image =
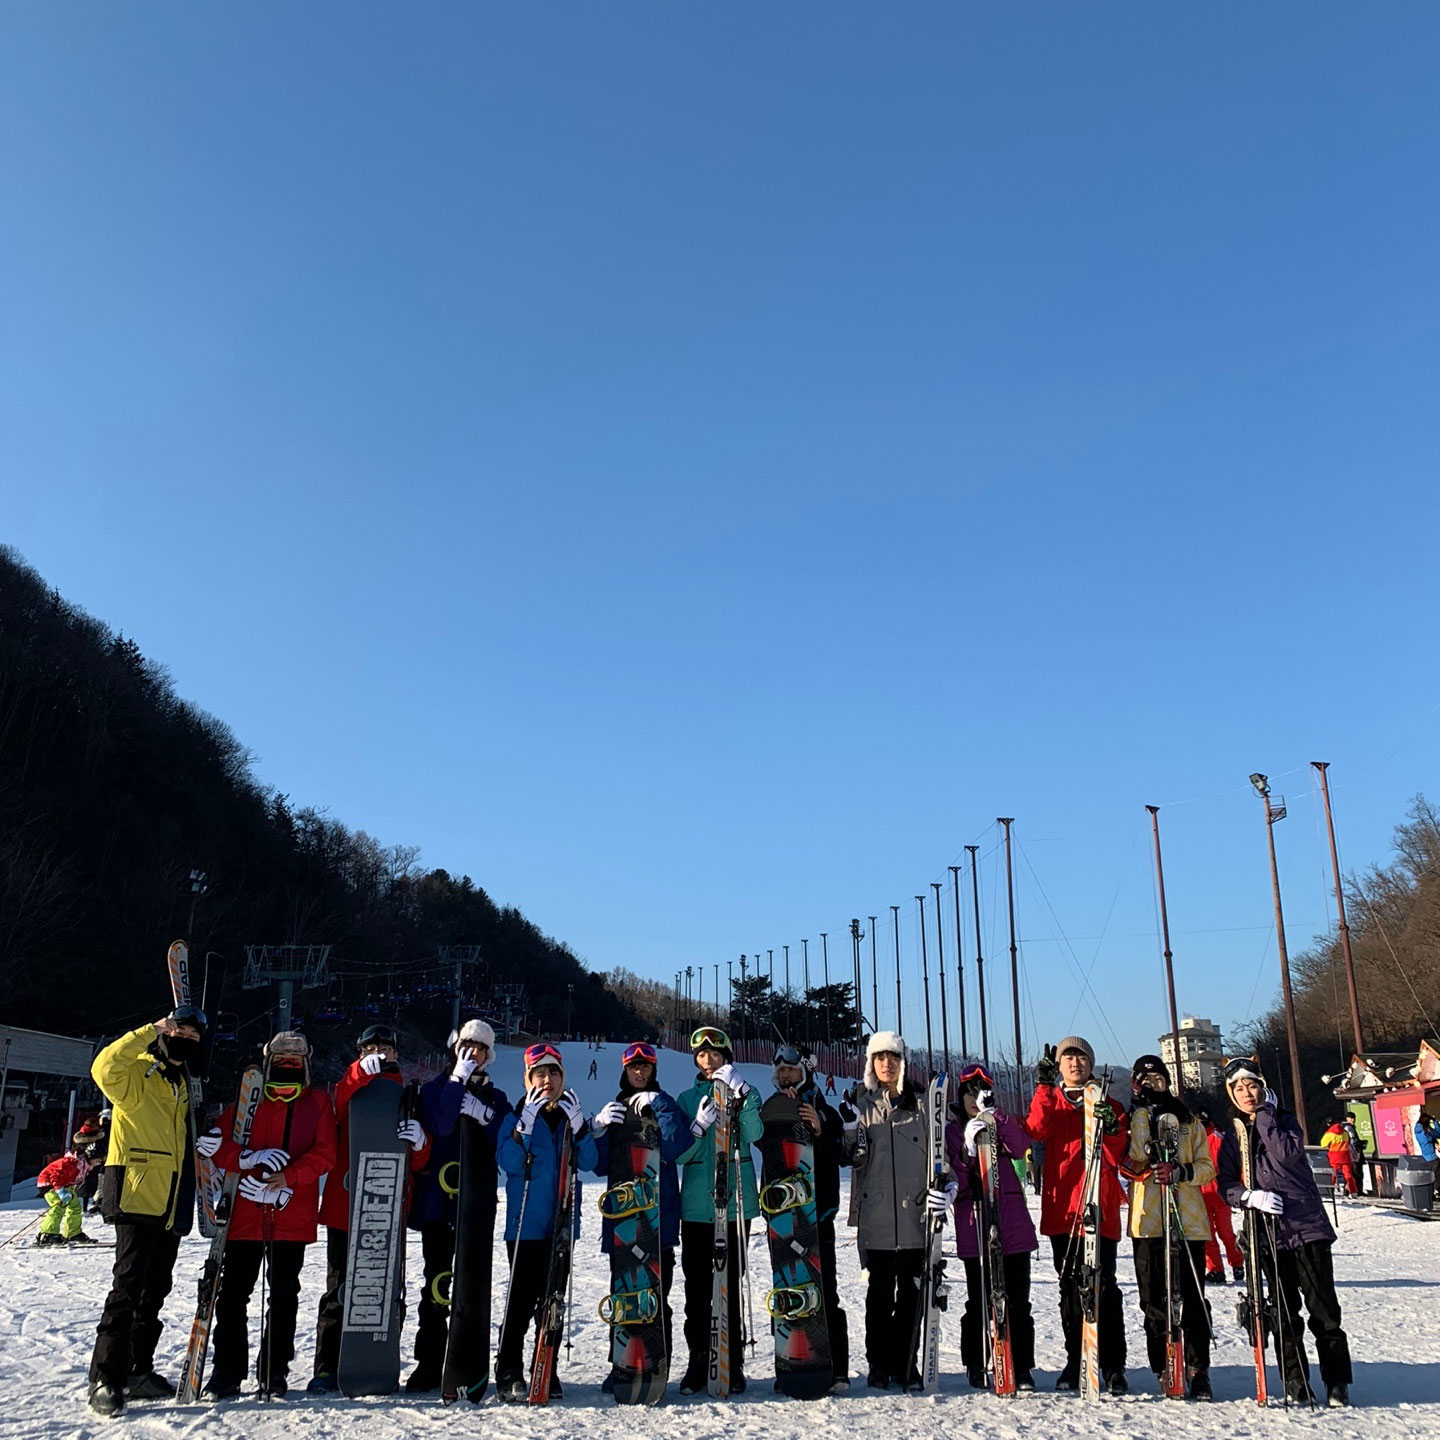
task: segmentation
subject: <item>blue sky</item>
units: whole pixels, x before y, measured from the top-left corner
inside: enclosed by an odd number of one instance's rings
[[[1309,1],[1260,7],[1042,4],[503,6],[7,7],[0,29],[0,534],[69,597],[129,634],[253,749],[262,780],[482,884],[588,958],[661,976],[829,932],[843,966],[848,920],[903,903],[904,963],[914,977],[914,895],[980,844],[989,957],[1004,949],[993,816],[1016,816],[1027,1050],[1079,1026],[1116,1060],[1152,1047],[1164,1021],[1144,804],[1160,803],[1181,1008],[1228,1024],[1266,1006],[1276,983],[1262,817],[1245,775],[1267,770],[1292,806],[1280,840],[1292,950],[1330,922],[1307,760],[1329,759],[1346,865],[1380,861],[1410,795],[1437,786],[1434,529],[1440,298],[1435,8],[1399,2],[1378,11]],[[995,967],[994,1027],[1008,1037],[1008,994]]]

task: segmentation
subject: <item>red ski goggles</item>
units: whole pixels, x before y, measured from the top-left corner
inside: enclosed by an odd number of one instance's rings
[[[959,1087],[963,1090],[972,1086],[979,1088],[994,1088],[993,1078],[983,1064],[976,1062],[964,1067],[959,1074],[958,1081]]]
[[[638,1063],[647,1063],[653,1066],[657,1064],[658,1057],[656,1048],[652,1045],[644,1042],[635,1042],[625,1049],[622,1059],[622,1066],[626,1067]]]
[[[551,1065],[563,1071],[564,1067],[561,1053],[547,1041],[528,1046],[524,1053],[524,1064],[527,1072],[543,1065]]]

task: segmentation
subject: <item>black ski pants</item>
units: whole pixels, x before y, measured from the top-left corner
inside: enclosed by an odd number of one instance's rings
[[[159,1315],[171,1287],[180,1236],[157,1225],[123,1222],[115,1224],[116,1252],[111,1285],[97,1329],[97,1336],[89,1372],[89,1380],[123,1388],[132,1374],[147,1375],[153,1370],[155,1352],[163,1328]]]
[[[849,1351],[848,1318],[840,1303],[837,1280],[836,1241],[835,1223],[833,1219],[819,1222],[818,1235],[820,1261],[833,1372],[836,1378],[849,1378]]]
[[[1034,1370],[1035,1329],[1030,1299],[1031,1277],[1031,1251],[1004,1255],[1003,1271],[1010,1327],[1011,1348],[1014,1366],[1017,1372]],[[967,1371],[983,1368],[986,1343],[986,1319],[988,1299],[984,1292],[979,1257],[964,1258],[967,1291],[965,1307],[961,1322],[961,1357]]]
[[[1197,1275],[1204,1275],[1206,1241],[1186,1241],[1185,1251],[1177,1249],[1172,1266],[1172,1283],[1178,1286],[1182,1304],[1181,1321],[1184,1338],[1184,1361],[1187,1373],[1208,1370],[1210,1362],[1211,1317]],[[1137,1237],[1132,1240],[1139,1301],[1143,1312],[1149,1368],[1158,1375],[1163,1374],[1166,1362],[1168,1314],[1165,1280],[1165,1237]]]
[[[497,1386],[524,1377],[523,1354],[530,1325],[536,1320],[547,1288],[552,1244],[548,1238],[506,1242],[511,1269],[496,1361],[495,1374]]]
[[[348,1254],[348,1230],[326,1227],[326,1255],[327,1265],[326,1288],[319,1301],[313,1374],[337,1375],[343,1316],[342,1293]]]
[[[920,1303],[921,1281],[926,1254],[922,1249],[901,1250],[866,1250],[865,1255],[869,1278],[866,1295],[865,1340],[868,1369],[906,1384],[917,1375],[918,1336],[916,1326]]]
[[[709,1373],[710,1333],[715,1225],[710,1221],[681,1221],[681,1263],[685,1289],[685,1315],[684,1332],[688,1353],[688,1370],[692,1375]],[[749,1222],[744,1223],[744,1247],[738,1245],[734,1221],[729,1226],[728,1266],[729,1332],[731,1339],[731,1375],[742,1373],[745,1339],[742,1302],[744,1250],[748,1248]]]
[[[437,1280],[446,1277],[449,1285],[455,1256],[456,1234],[454,1227],[443,1221],[421,1223],[417,1228],[421,1241],[423,1261],[423,1285],[418,1305],[414,1355],[419,1368],[438,1372],[443,1365],[448,1336],[449,1307],[436,1298],[435,1287]]]
[[[1325,1385],[1352,1383],[1352,1368],[1347,1336],[1341,1326],[1341,1309],[1334,1281],[1332,1241],[1318,1241],[1281,1251],[1278,1258],[1279,1293],[1283,1298],[1283,1312],[1277,1307],[1277,1328],[1283,1333],[1283,1343],[1279,1345],[1282,1372],[1288,1389],[1294,1390],[1309,1382],[1309,1368],[1301,1322],[1301,1300],[1308,1315],[1308,1326],[1315,1339],[1320,1376]],[[1276,1262],[1269,1250],[1265,1250],[1265,1269],[1272,1296],[1276,1295],[1275,1280]]]
[[[226,1243],[215,1313],[212,1380],[239,1383],[248,1369],[248,1304],[266,1259],[266,1249],[270,1251],[267,1274],[268,1312],[263,1318],[256,1377],[266,1387],[273,1376],[287,1377],[293,1356],[301,1276],[307,1245],[300,1241],[274,1241],[230,1240]]]
[[[1050,1236],[1060,1299],[1060,1311],[1066,1351],[1066,1373],[1078,1378],[1081,1363],[1083,1308],[1081,1274],[1084,1258],[1084,1237],[1065,1234]],[[1102,1236],[1098,1238],[1098,1258],[1101,1275],[1098,1319],[1098,1361],[1102,1377],[1125,1369],[1127,1350],[1122,1302],[1116,1278],[1118,1241]]]

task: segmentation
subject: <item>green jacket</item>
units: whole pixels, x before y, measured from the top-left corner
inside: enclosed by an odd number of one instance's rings
[[[681,1220],[713,1223],[715,1218],[713,1194],[714,1176],[715,1127],[711,1127],[677,1158],[681,1179]],[[758,1093],[752,1085],[742,1102],[738,1118],[740,1161],[740,1194],[743,1200],[744,1217],[748,1222],[759,1213],[758,1196],[751,1146],[760,1138],[762,1131]],[[711,1083],[697,1076],[696,1082],[676,1098],[688,1121],[693,1121],[702,1098],[713,1093]],[[732,1195],[729,1211],[730,1218],[735,1218],[735,1200]]]
[[[150,1047],[157,1037],[154,1025],[146,1025],[126,1034],[100,1051],[92,1063],[92,1078],[114,1108],[102,1192],[102,1207],[106,1220],[156,1225],[186,1235],[190,1231],[194,1206],[194,1164],[189,1142],[188,1089],[182,1073],[160,1065]]]

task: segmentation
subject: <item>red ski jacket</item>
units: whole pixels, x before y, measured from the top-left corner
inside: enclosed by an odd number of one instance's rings
[[[37,1188],[42,1191],[54,1189],[72,1188],[85,1178],[90,1169],[90,1165],[74,1154],[67,1152],[44,1168],[36,1179]]]
[[[1036,1090],[1023,1126],[1032,1138],[1043,1143],[1041,1233],[1046,1236],[1065,1235],[1076,1229],[1084,1178],[1084,1110],[1069,1101],[1060,1087],[1043,1085]],[[1116,1134],[1103,1137],[1100,1187],[1101,1235],[1118,1241],[1121,1235],[1121,1190],[1116,1168],[1128,1153],[1128,1118],[1122,1106],[1112,1099],[1120,1121]]]
[[[291,1103],[261,1098],[245,1148],[252,1151],[270,1148],[284,1149],[292,1158],[278,1181],[294,1191],[291,1200],[282,1208],[260,1205],[236,1193],[228,1237],[238,1240],[277,1240],[310,1243],[316,1239],[320,1181],[334,1162],[336,1150],[336,1126],[329,1098],[323,1091],[307,1089]],[[216,1166],[227,1171],[238,1166],[240,1149],[231,1138],[235,1108],[232,1103],[218,1122],[225,1139],[214,1158]]]
[[[325,1184],[319,1212],[319,1220],[329,1228],[348,1231],[349,1213],[347,1183],[349,1167],[349,1132],[348,1115],[350,1099],[357,1090],[369,1083],[387,1082],[404,1084],[400,1075],[384,1073],[372,1078],[360,1069],[358,1060],[351,1064],[335,1087],[335,1109],[338,1133],[335,1159]],[[429,1158],[431,1143],[428,1135],[425,1143],[420,1149],[411,1151],[410,1168],[412,1173],[423,1169]]]

